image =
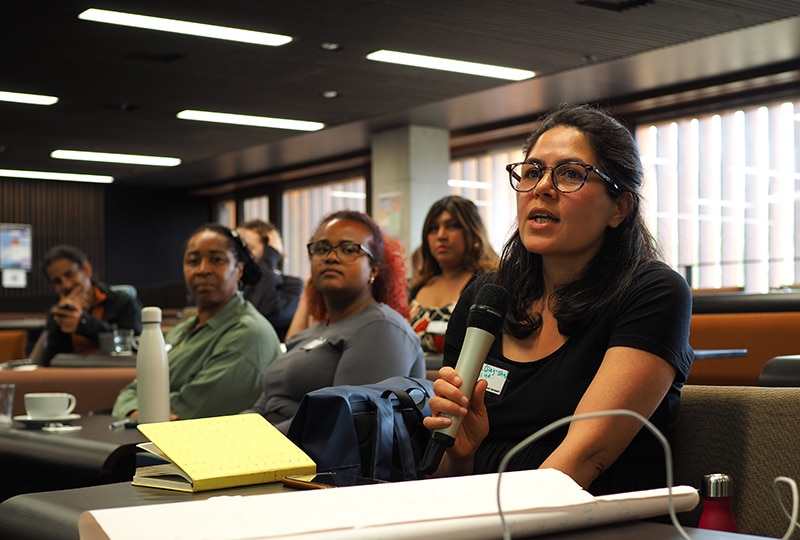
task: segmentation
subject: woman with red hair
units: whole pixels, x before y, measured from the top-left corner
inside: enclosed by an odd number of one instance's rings
[[[425,377],[425,363],[419,339],[408,324],[409,307],[406,290],[405,263],[401,243],[384,237],[380,229],[368,215],[354,211],[338,211],[324,218],[307,246],[311,264],[311,277],[305,297],[310,315],[319,322],[287,339],[287,352],[273,362],[265,374],[262,395],[249,412],[258,412],[284,432],[305,393],[327,386],[371,384],[393,376]]]

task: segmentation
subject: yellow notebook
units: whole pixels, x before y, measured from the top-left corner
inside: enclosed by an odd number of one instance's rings
[[[166,422],[142,424],[137,427],[151,442],[138,446],[170,462],[166,464],[138,467],[133,479],[133,485],[161,488],[192,492],[280,481],[287,475],[316,473],[316,465],[310,457],[260,415],[255,413]]]

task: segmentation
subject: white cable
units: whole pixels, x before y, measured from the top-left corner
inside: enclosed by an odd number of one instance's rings
[[[496,495],[498,510],[503,530],[503,540],[511,540],[511,534],[501,507],[501,482],[502,474],[515,454],[542,436],[572,421],[610,416],[629,416],[637,419],[647,427],[659,441],[663,448],[665,455],[666,478],[668,491],[668,504],[671,521],[682,537],[687,540],[691,539],[679,522],[676,515],[672,491],[673,485],[673,467],[671,449],[668,442],[664,436],[648,419],[633,411],[622,409],[611,410],[567,416],[548,425],[529,436],[509,450],[501,461],[498,470],[497,490]]]
[[[781,476],[774,478],[773,485],[773,491],[778,502],[784,514],[790,521],[789,527],[781,540],[788,540],[791,536],[798,524],[797,520],[798,516],[798,488],[796,483],[792,478]],[[784,504],[778,487],[780,482],[784,482],[789,485],[792,495],[792,509],[791,514],[788,513]]]

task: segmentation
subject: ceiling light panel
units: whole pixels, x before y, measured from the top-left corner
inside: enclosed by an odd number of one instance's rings
[[[57,103],[59,98],[52,96],[40,95],[14,92],[0,91],[0,101],[13,102],[18,103],[40,105],[52,105]]]
[[[529,79],[535,76],[535,72],[531,71],[471,62],[386,50],[378,50],[367,55],[367,59],[375,61],[405,65],[430,69],[468,74],[515,81]]]
[[[0,177],[34,179],[96,183],[112,183],[115,179],[111,176],[67,173],[58,172],[0,169]]]
[[[279,46],[284,45],[292,41],[292,37],[283,35],[234,28],[179,20],[92,8],[77,15],[79,19],[84,20],[126,26],[217,39],[271,46]]]
[[[67,150],[60,149],[52,152],[51,157],[57,159],[88,161],[110,163],[173,167],[181,164],[180,158],[140,155],[109,153]]]
[[[248,126],[281,129],[304,131],[317,131],[325,127],[324,123],[298,120],[236,114],[195,110],[183,110],[176,115],[180,119],[191,120]]]

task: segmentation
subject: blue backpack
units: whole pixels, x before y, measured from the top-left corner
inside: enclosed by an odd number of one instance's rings
[[[375,384],[327,387],[308,393],[301,401],[288,430],[287,436],[316,462],[318,472],[334,471],[392,481],[419,479],[417,465],[423,456],[430,437],[430,431],[422,425],[423,418],[431,414],[427,399],[433,395],[433,383],[429,379],[406,377],[392,377]]]

